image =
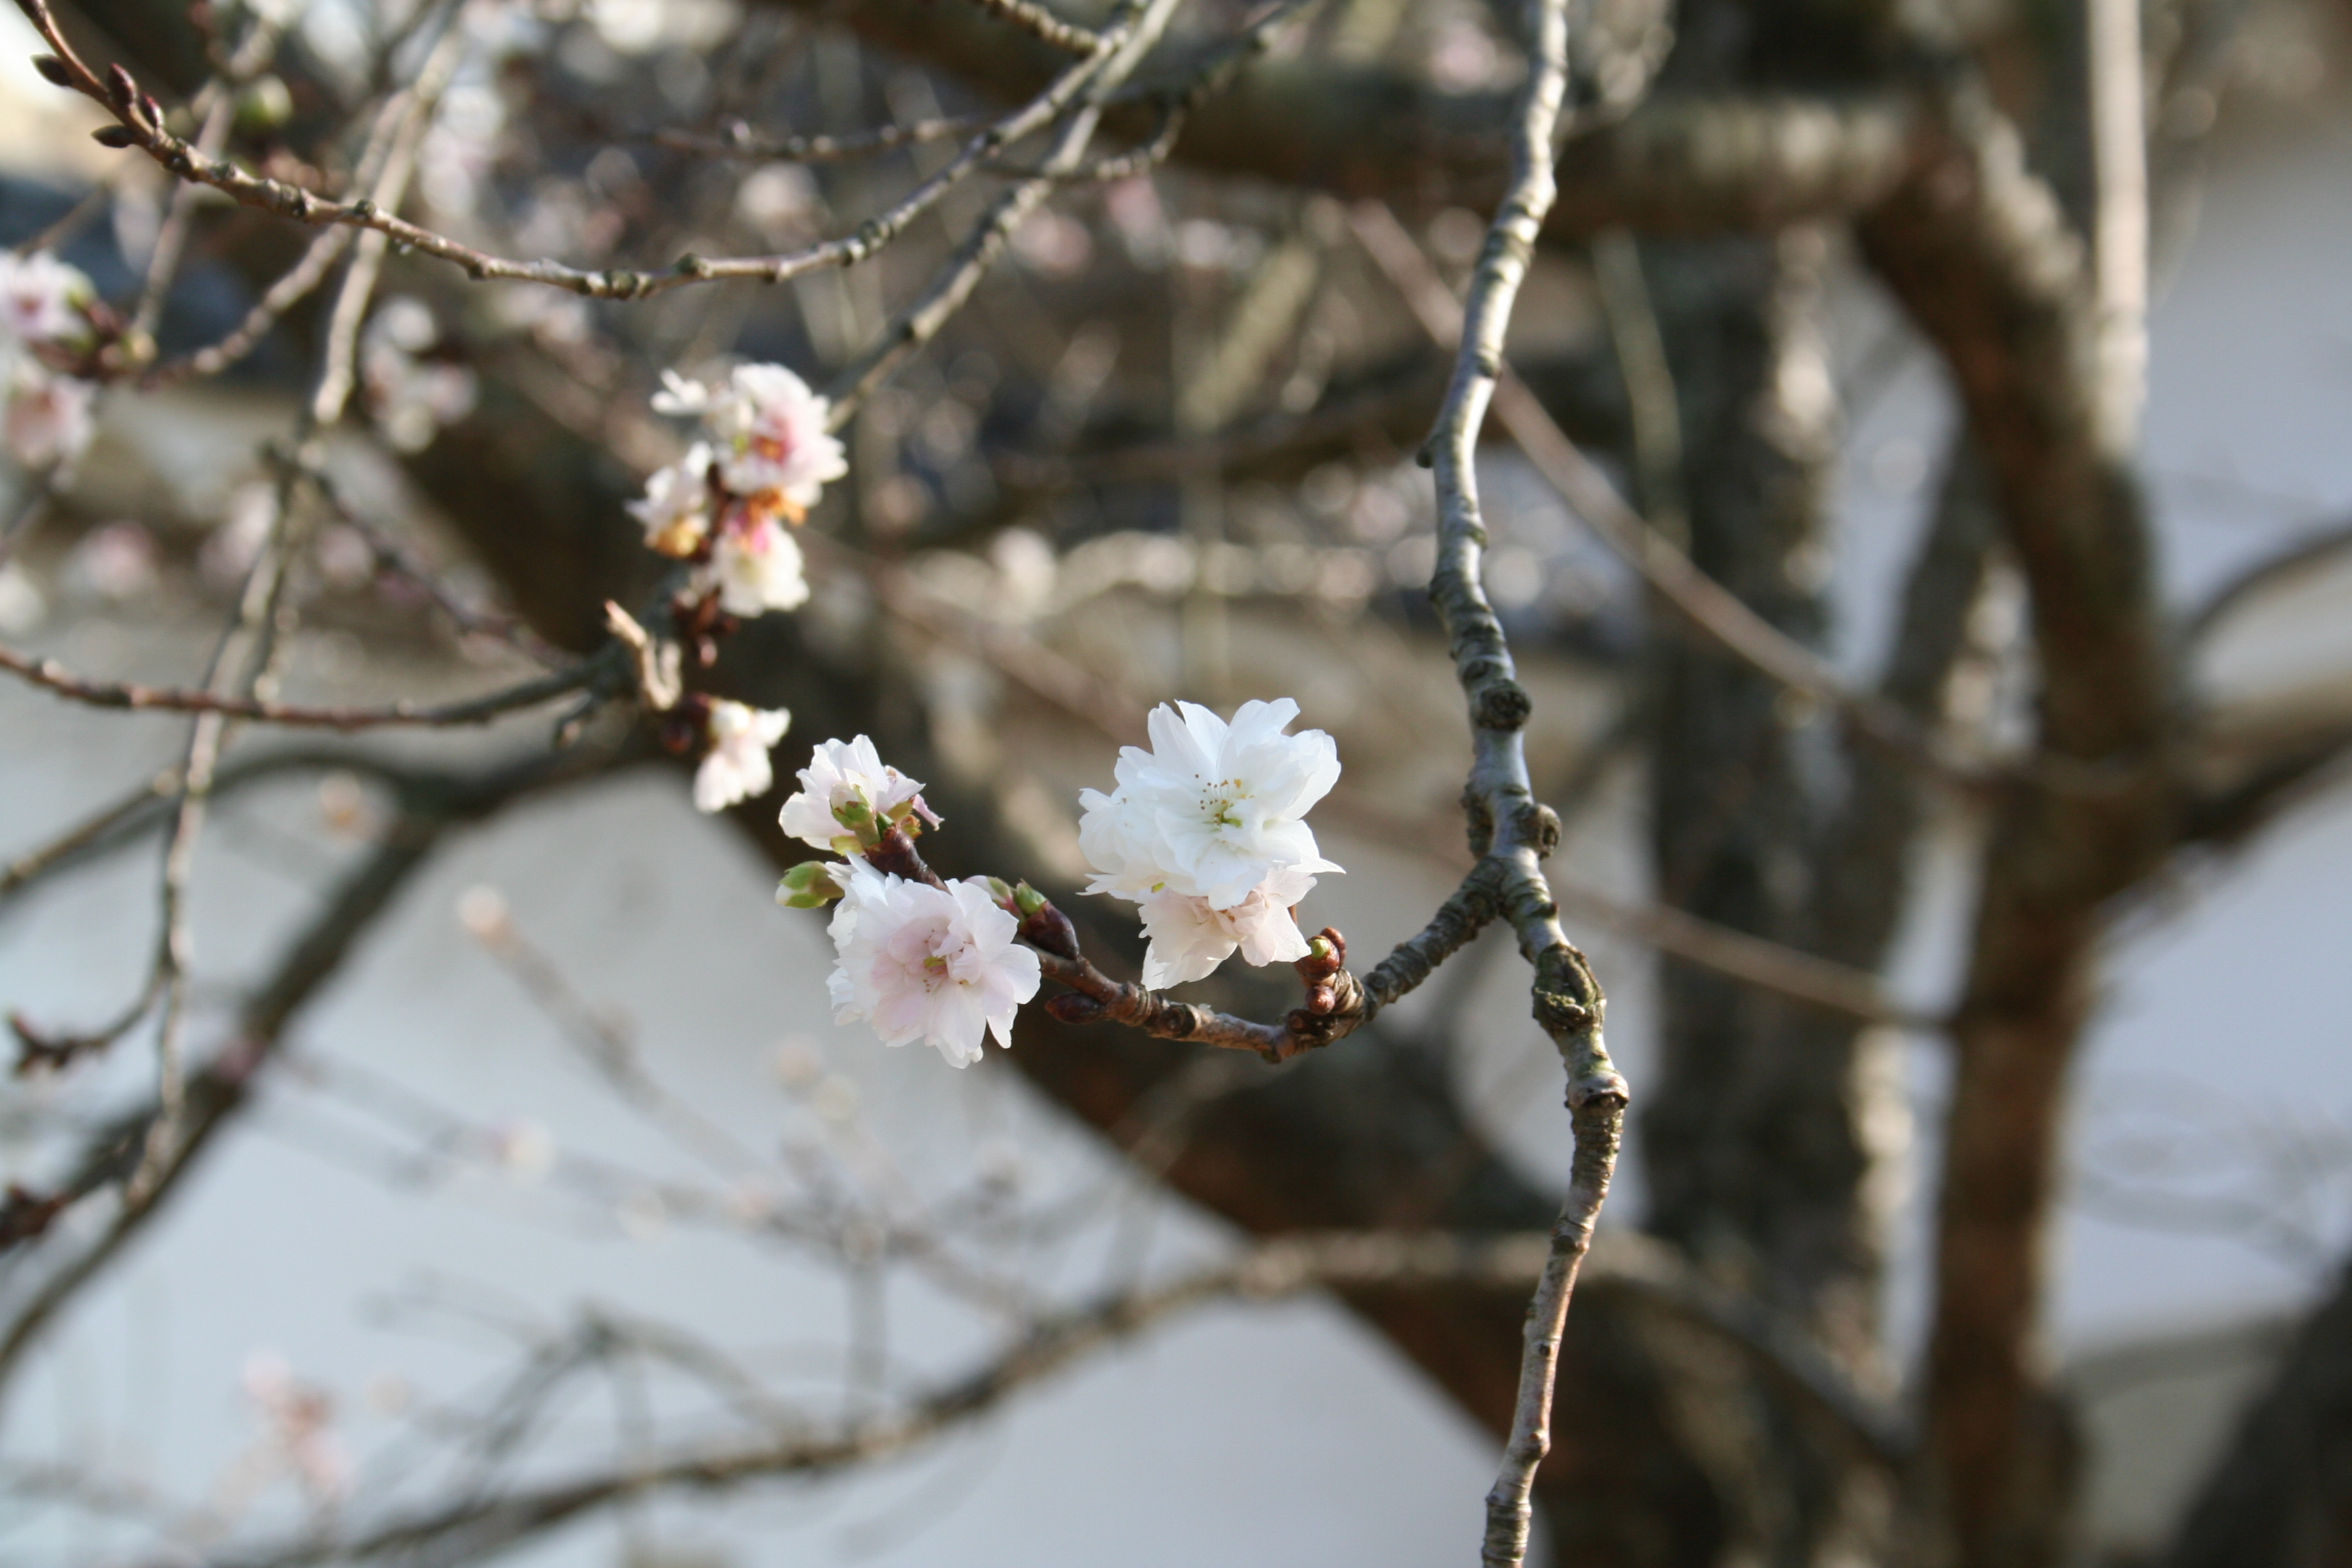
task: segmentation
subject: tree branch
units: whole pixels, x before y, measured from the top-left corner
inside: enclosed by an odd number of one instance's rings
[[[50,658],[37,658],[0,646],[0,669],[68,700],[98,708],[183,712],[300,728],[323,728],[347,731],[396,726],[438,728],[478,724],[587,689],[603,689],[620,668],[609,657],[583,659],[565,669],[477,697],[436,704],[405,700],[378,706],[327,706],[287,703],[204,689],[152,687],[137,683],[98,680],[71,672]]]
[[[1645,232],[1768,229],[1858,209],[1882,197],[1910,168],[1916,116],[1903,96],[1801,96],[1780,93],[1650,100],[1613,124],[1571,140],[1556,170],[1559,195],[1547,213],[1546,233],[1580,237],[1618,225]],[[1441,92],[1389,68],[1292,57],[1239,63],[1230,82],[1192,110],[1170,156],[1202,172],[1259,178],[1348,197],[1420,205],[1433,197],[1485,210],[1501,198],[1510,177],[1510,150],[1496,132],[1515,113],[1507,94]],[[866,40],[957,77],[977,91],[1017,100],[1068,58],[1032,39],[923,0],[863,0],[840,18]],[[1165,82],[1183,83],[1213,47],[1160,64],[1137,83],[1139,98]],[[1109,132],[1139,142],[1153,133],[1148,109],[1139,102],[1108,121]],[[826,0],[768,0],[803,14],[823,10]]]
[[[289,1025],[332,976],[448,830],[488,817],[527,794],[586,778],[614,763],[621,754],[580,748],[563,753],[537,755],[477,777],[412,774],[403,790],[404,813],[387,835],[342,883],[241,1009],[233,1043],[187,1081],[181,1126],[156,1167],[142,1203],[120,1205],[93,1239],[58,1243],[69,1255],[42,1268],[23,1300],[13,1307],[0,1333],[0,1390],[4,1390],[44,1326],[153,1217],[228,1121],[249,1102],[257,1073],[278,1050]],[[58,1211],[131,1176],[161,1110],[152,1108],[97,1131],[79,1152],[67,1177],[45,1196]]]

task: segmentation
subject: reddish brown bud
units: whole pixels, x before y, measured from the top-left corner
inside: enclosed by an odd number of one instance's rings
[[[42,55],[35,58],[34,64],[41,75],[55,86],[70,87],[73,83],[73,76],[62,59],[55,56]]]
[[[1081,955],[1075,928],[1068,918],[1050,902],[1045,902],[1022,921],[1018,935],[1037,948],[1064,959],[1076,960]]]
[[[124,149],[136,145],[138,139],[137,134],[126,126],[116,124],[102,127],[91,132],[93,139],[102,145],[114,149]]]
[[[1057,994],[1044,1004],[1047,1013],[1060,1022],[1074,1025],[1089,1023],[1100,1020],[1106,1014],[1106,1005],[1081,993],[1070,992]]]

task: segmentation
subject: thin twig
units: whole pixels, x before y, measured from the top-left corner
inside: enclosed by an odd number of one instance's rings
[[[275,280],[233,331],[216,342],[152,368],[142,379],[142,387],[151,390],[189,380],[211,377],[236,364],[255,350],[285,313],[318,288],[355,237],[352,229],[335,227],[316,235],[296,265]]]
[[[116,115],[115,134],[179,178],[211,186],[240,204],[307,224],[346,226],[382,234],[390,241],[458,266],[475,279],[513,279],[559,288],[588,298],[637,300],[716,279],[778,282],[815,269],[853,265],[875,254],[1004,147],[1060,120],[1107,60],[1118,56],[1130,34],[1121,23],[1105,29],[1106,47],[1072,66],[1028,104],[996,122],[894,205],[868,219],[854,233],[793,252],[758,257],[708,258],[688,255],[667,268],[646,270],[578,268],[551,259],[526,260],[492,255],[401,217],[371,197],[342,201],[321,197],[306,188],[256,174],[228,160],[208,157],[147,111],[134,93],[124,103],[68,45],[45,0],[17,0],[79,90]]]
[[[2352,520],[2315,528],[2276,552],[2259,559],[2228,579],[2183,620],[2174,637],[2177,646],[2192,650],[2250,600],[2352,552]]]
[[[1031,0],[967,0],[971,4],[1005,20],[1057,48],[1089,59],[1110,43],[1105,35],[1065,22],[1045,6]]]
[[[220,1563],[221,1568],[307,1568],[310,1564],[387,1559],[476,1563],[572,1519],[625,1500],[676,1490],[710,1491],[763,1477],[832,1473],[911,1449],[948,1434],[1002,1405],[1009,1395],[1184,1311],[1223,1300],[1273,1300],[1324,1285],[1392,1286],[1466,1281],[1509,1287],[1524,1284],[1538,1256],[1530,1238],[1514,1235],[1493,1238],[1374,1233],[1299,1237],[1267,1242],[1236,1262],[1205,1268],[1161,1287],[1121,1293],[1037,1319],[1012,1346],[888,1415],[844,1424],[836,1432],[731,1447],[672,1451],[645,1464],[621,1464],[499,1496],[472,1498],[398,1516],[360,1532],[312,1535]]]
[[[2054,791],[2083,795],[2112,794],[2129,786],[2137,770],[2043,755],[1991,763],[1963,754],[1902,709],[1877,694],[1853,692],[1826,660],[1775,627],[1694,563],[1685,552],[1626,503],[1612,482],[1578,447],[1501,357],[1501,343],[1495,345],[1493,409],[1533,467],[1604,543],[1643,577],[1690,624],[1786,689],[1843,717],[1856,731],[1955,787],[1979,793],[2009,782],[2029,782]],[[1365,202],[1349,208],[1351,226],[1360,243],[1412,308],[1425,331],[1440,343],[1459,338],[1464,311],[1416,242],[1384,205]]]
[[[125,1199],[94,1238],[75,1242],[79,1249],[47,1274],[0,1332],[0,1393],[45,1324],[136,1235],[177,1184],[226,1121],[248,1102],[255,1074],[281,1043],[289,1025],[334,973],[448,828],[484,819],[524,795],[588,776],[617,761],[620,753],[579,749],[536,755],[477,776],[404,775],[403,812],[370,855],[341,882],[326,905],[240,1009],[234,1038],[238,1047],[194,1077],[188,1088],[185,1122],[164,1147],[142,1204]],[[78,1201],[129,1176],[144,1159],[162,1113],[157,1106],[93,1134],[55,1196]]]
[[[1549,1447],[1549,1419],[1561,1334],[1575,1278],[1612,1174],[1628,1091],[1604,1048],[1602,992],[1585,958],[1568,942],[1539,863],[1557,844],[1559,820],[1533,797],[1522,735],[1532,708],[1479,576],[1485,539],[1474,460],[1482,423],[1504,372],[1503,347],[1509,317],[1554,195],[1553,138],[1566,94],[1567,0],[1540,0],[1532,7],[1528,72],[1512,130],[1512,174],[1462,307],[1455,371],[1425,450],[1436,472],[1438,555],[1430,593],[1446,631],[1474,731],[1474,763],[1465,794],[1473,850],[1497,867],[1497,901],[1535,972],[1534,1014],[1562,1056],[1575,1142],[1571,1181],[1528,1315],[1511,1428],[1487,1505],[1481,1561],[1488,1568],[1521,1568],[1528,1542],[1534,1473]]]
[[[829,428],[844,428],[866,399],[903,361],[929,341],[962,306],[1023,221],[1053,194],[1062,176],[1077,167],[1099,123],[1104,106],[1130,76],[1164,31],[1174,7],[1163,0],[1144,0],[1104,29],[1102,50],[1089,58],[1077,109],[1053,141],[1040,175],[1019,182],[1001,195],[933,277],[921,296],[906,307],[865,353],[837,374],[828,390],[832,402]]]
[[[478,724],[595,684],[608,666],[593,658],[568,668],[477,697],[436,704],[404,700],[379,706],[325,706],[281,702],[195,689],[151,687],[136,683],[102,681],[79,676],[50,659],[33,658],[0,646],[0,669],[68,700],[100,708],[185,712],[292,727],[352,731],[396,726],[451,727]]]
[[[715,136],[669,131],[656,132],[653,139],[658,146],[696,154],[805,163],[835,162],[982,132],[995,121],[992,116],[971,115],[929,119],[847,134],[763,139],[741,120],[731,121]]]

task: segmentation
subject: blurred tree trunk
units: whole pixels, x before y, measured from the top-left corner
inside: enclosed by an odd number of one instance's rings
[[[1658,1064],[1643,1093],[1642,1148],[1650,1204],[1646,1225],[1725,1281],[1818,1323],[1832,1300],[1868,1299],[1876,1287],[1877,1247],[1859,1209],[1870,1160],[1852,1083],[1856,1036],[1843,1029],[1818,1052],[1791,1052],[1790,1005],[1699,965],[1662,959]],[[1819,333],[1823,244],[1816,232],[1762,237],[1651,243],[1643,248],[1681,422],[1683,514],[1695,563],[1791,637],[1819,647],[1828,621],[1821,590],[1835,406]],[[1809,854],[1829,809],[1830,760],[1776,683],[1689,630],[1662,606],[1657,612],[1649,827],[1659,901],[1775,942],[1800,942],[1817,864]],[[1705,1403],[1686,1401],[1684,1438],[1694,1464],[1706,1475],[1720,1537],[1676,1563],[1810,1562],[1837,1512],[1842,1461],[1756,1378],[1727,1377]],[[1867,1343],[1866,1320],[1843,1336],[1849,1352]]]

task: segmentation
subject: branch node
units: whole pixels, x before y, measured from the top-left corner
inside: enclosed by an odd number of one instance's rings
[[[1583,1032],[1598,1024],[1598,1015],[1593,1008],[1564,994],[1538,988],[1533,994],[1533,1015],[1539,1026],[1555,1037]]]
[[[1622,1106],[1630,1101],[1630,1090],[1623,1078],[1613,1070],[1601,1070],[1576,1079],[1569,1085],[1566,1095],[1566,1106],[1572,1111],[1579,1111],[1605,1099]]]
[[[1558,849],[1563,831],[1559,817],[1552,808],[1538,802],[1530,802],[1523,805],[1515,816],[1514,826],[1520,842],[1532,848],[1539,860],[1548,858]]]
[[[1514,679],[1505,676],[1482,686],[1475,700],[1474,721],[1479,728],[1505,731],[1520,730],[1528,722],[1532,711],[1531,700],[1525,689]]]

